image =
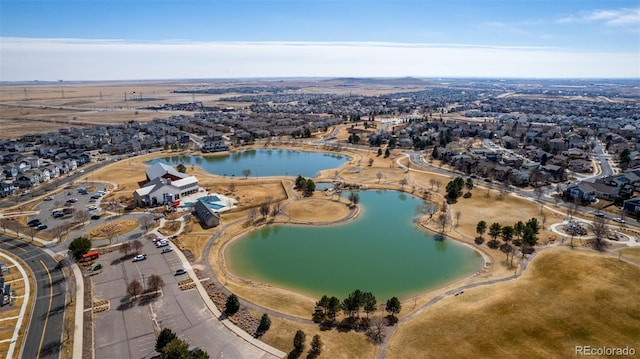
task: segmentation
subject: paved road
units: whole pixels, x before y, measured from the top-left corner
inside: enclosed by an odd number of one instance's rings
[[[35,276],[36,282],[35,303],[26,339],[22,351],[22,358],[59,358],[62,341],[66,283],[63,273],[54,259],[42,250],[27,243],[0,235],[0,247],[16,255],[28,265]]]

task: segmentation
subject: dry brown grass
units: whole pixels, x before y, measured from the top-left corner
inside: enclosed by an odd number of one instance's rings
[[[621,253],[623,257],[628,258],[629,258],[638,262],[640,262],[640,247],[626,247],[628,248],[623,248],[616,251],[620,253]]]
[[[321,194],[314,194],[313,198],[306,198],[293,202],[287,207],[286,212],[294,221],[317,223],[326,222],[333,222],[345,218],[350,213],[346,203],[342,201],[341,202],[328,200],[323,198],[314,198],[317,196],[321,196]]]
[[[93,240],[105,239],[110,238],[127,233],[133,230],[139,226],[139,221],[135,220],[118,220],[106,223],[95,228],[89,231],[84,234],[89,238]]]
[[[342,358],[346,359],[355,358],[375,358],[376,346],[369,342],[364,334],[353,332],[341,333],[336,330],[321,331],[317,325],[301,324],[278,318],[271,317],[272,324],[270,328],[260,339],[266,343],[288,353],[293,350],[293,339],[297,330],[302,330],[306,335],[306,348],[305,352],[300,358],[304,358],[310,346],[311,341],[314,335],[319,334],[324,345],[320,358],[333,358],[337,359]]]
[[[619,260],[586,250],[580,251],[562,248],[544,251],[531,263],[530,268],[520,279],[500,284],[466,290],[462,295],[448,298],[427,309],[417,317],[399,327],[397,333],[389,342],[389,358],[432,357],[465,358],[470,357],[573,357],[575,345],[622,347],[635,345],[640,334],[640,307],[634,299],[640,295],[640,286],[628,286],[630,278],[639,278],[640,268]]]
[[[205,246],[207,242],[211,237],[213,235],[200,232],[191,233],[180,236],[184,248],[189,250],[194,256],[196,260],[200,260]]]
[[[159,230],[157,231],[166,236],[175,234],[180,228],[181,226],[180,222],[172,221],[168,221],[166,222],[165,222],[164,226],[158,229]]]

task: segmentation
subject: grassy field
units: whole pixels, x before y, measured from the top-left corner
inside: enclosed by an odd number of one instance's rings
[[[533,261],[525,274],[517,280],[490,286],[467,290],[462,295],[448,298],[427,309],[416,318],[401,325],[389,345],[388,358],[440,357],[457,358],[484,357],[545,358],[574,356],[576,345],[617,347],[634,346],[639,350],[638,341],[640,337],[640,306],[637,299],[640,295],[640,286],[628,284],[640,279],[640,268],[614,258],[586,250],[572,250],[564,248],[544,251]]]
[[[362,333],[357,333],[352,331],[344,333],[338,331],[334,329],[325,331],[321,331],[317,325],[312,325],[296,323],[290,321],[271,317],[272,323],[270,329],[261,338],[262,341],[288,353],[293,350],[293,339],[297,330],[302,330],[306,335],[306,342],[305,351],[299,358],[305,358],[309,349],[312,338],[315,334],[320,335],[323,345],[322,353],[318,358],[346,359],[357,358],[374,358],[376,351],[376,346],[369,342]]]

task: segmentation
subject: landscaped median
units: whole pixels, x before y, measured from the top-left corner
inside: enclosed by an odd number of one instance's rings
[[[20,353],[20,349],[26,336],[26,330],[29,323],[31,310],[35,298],[32,294],[34,291],[33,285],[34,281],[30,271],[25,270],[26,265],[19,259],[8,252],[0,251],[0,260],[6,262],[7,268],[4,273],[4,284],[10,284],[13,298],[11,303],[5,304],[0,312],[0,328],[9,328],[13,330],[0,330],[0,353],[4,353],[8,359]]]

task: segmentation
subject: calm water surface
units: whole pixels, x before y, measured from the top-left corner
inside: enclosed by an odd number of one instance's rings
[[[250,177],[277,176],[288,175],[293,176],[316,177],[319,171],[327,169],[336,168],[349,161],[349,157],[341,154],[308,152],[280,149],[251,149],[224,155],[203,156],[199,155],[177,155],[154,159],[146,164],[153,164],[160,162],[176,165],[181,163],[187,166],[199,166],[209,173],[228,176],[244,177],[243,170],[247,169],[251,171]]]
[[[406,298],[436,287],[478,270],[484,264],[481,256],[475,251],[451,240],[437,241],[432,235],[418,229],[413,222],[416,206],[422,202],[415,197],[394,191],[361,191],[360,196],[361,215],[356,219],[344,224],[320,227],[281,225],[266,226],[232,242],[225,254],[230,270],[239,276],[299,291],[315,296],[334,295],[342,299],[355,289],[372,292],[380,303],[393,296]]]

